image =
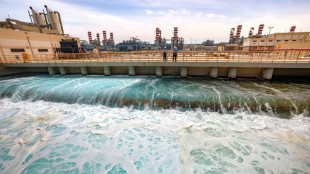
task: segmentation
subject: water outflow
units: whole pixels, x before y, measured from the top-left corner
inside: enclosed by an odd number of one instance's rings
[[[183,111],[195,109],[199,108],[204,111],[215,111],[223,114],[241,112],[268,114],[286,118],[290,117],[291,115],[302,114],[309,117],[310,96],[309,84],[299,84],[262,82],[257,80],[247,81],[212,80],[204,79],[184,79],[169,77],[160,78],[154,77],[138,77],[116,76],[109,77],[101,76],[57,76],[39,75],[27,77],[18,77],[11,79],[0,80],[0,98],[10,98],[14,101],[36,101],[40,100],[52,102],[61,102],[71,104],[76,103],[80,104],[99,105],[114,107],[132,106],[136,109],[143,109],[147,108],[158,109],[177,109]]]

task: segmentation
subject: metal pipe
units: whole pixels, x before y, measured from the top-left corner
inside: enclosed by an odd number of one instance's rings
[[[58,15],[59,22],[61,27],[62,35],[64,35],[64,32],[61,18],[60,13],[58,11],[54,11],[54,13]]]
[[[29,11],[28,9],[29,18],[30,16],[31,23],[33,23],[31,16],[32,16]],[[32,8],[31,6],[30,8]]]
[[[45,24],[48,25],[48,21],[45,13],[44,14],[44,9],[43,12],[40,12],[39,15],[43,15],[45,20]]]

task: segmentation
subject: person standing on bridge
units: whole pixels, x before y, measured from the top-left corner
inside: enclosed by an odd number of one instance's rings
[[[178,51],[176,45],[173,50],[173,60],[176,61],[177,57],[177,53]]]
[[[163,50],[163,60],[166,61],[167,59],[167,52],[166,45]]]

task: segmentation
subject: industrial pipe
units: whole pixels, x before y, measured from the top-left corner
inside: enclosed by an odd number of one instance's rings
[[[61,18],[60,13],[58,11],[54,11],[54,13],[58,15],[59,22],[61,27],[62,34],[64,34],[64,32]]]

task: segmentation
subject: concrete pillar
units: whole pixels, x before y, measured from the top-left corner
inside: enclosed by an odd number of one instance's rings
[[[136,75],[135,68],[134,66],[129,66],[128,69],[130,77],[131,76],[135,76]]]
[[[268,80],[272,79],[274,68],[266,68],[264,69],[263,70],[263,77],[261,78]]]
[[[156,76],[158,77],[162,77],[162,67],[156,67]]]
[[[111,74],[110,67],[108,66],[104,66],[104,75],[106,76],[110,76]]]
[[[81,74],[84,75],[88,75],[88,72],[86,67],[81,67]]]
[[[182,67],[180,72],[180,76],[183,77],[187,77],[187,68],[186,67]]]
[[[229,68],[228,77],[229,78],[234,78],[232,79],[236,78],[237,72],[237,68]]]
[[[60,74],[62,75],[66,75],[67,73],[65,67],[60,67]]]
[[[56,73],[55,74],[55,69],[52,67],[48,67],[49,76],[50,75],[55,75]]]
[[[218,76],[218,68],[214,67],[212,67],[210,71],[210,77],[213,78],[217,78]]]

